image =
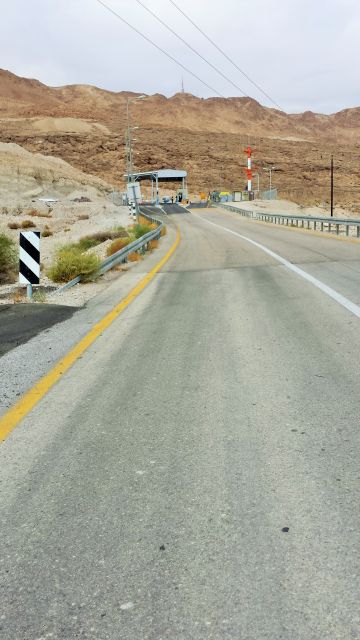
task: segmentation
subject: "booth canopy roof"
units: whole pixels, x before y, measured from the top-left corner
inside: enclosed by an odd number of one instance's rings
[[[166,180],[181,180],[187,177],[187,171],[183,170],[169,169],[162,169],[158,170],[151,171],[138,173],[134,172],[134,176],[135,180],[139,180],[150,179],[151,177],[155,178],[157,174],[157,176],[159,181]]]

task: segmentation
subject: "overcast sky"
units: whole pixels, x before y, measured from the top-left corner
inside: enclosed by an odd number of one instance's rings
[[[176,0],[177,4],[259,85],[287,112],[311,110],[326,113],[360,105],[359,89],[360,33],[360,0],[211,0]],[[77,83],[94,85],[114,91],[128,90],[149,93],[162,93],[168,96],[180,91],[182,75],[186,91],[202,97],[213,95],[210,90],[167,58],[106,10],[95,0],[9,0],[3,2],[0,48],[0,66],[22,76],[36,78],[52,86]],[[224,96],[243,95],[192,53],[133,0],[103,0],[112,8]],[[141,0],[248,94],[267,106],[273,105],[220,55],[167,0]]]

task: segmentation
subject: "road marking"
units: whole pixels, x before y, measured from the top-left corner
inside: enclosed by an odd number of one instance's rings
[[[14,429],[19,423],[36,405],[82,355],[95,341],[114,321],[144,289],[170,258],[173,254],[178,246],[180,241],[180,233],[178,228],[177,231],[176,240],[164,257],[157,264],[130,292],[120,303],[101,320],[93,326],[91,330],[41,379],[12,407],[0,419],[0,442],[4,440]]]
[[[339,304],[359,318],[360,318],[360,306],[352,302],[341,294],[313,276],[290,262],[281,256],[265,246],[243,235],[228,228],[210,221],[196,214],[192,214],[195,215],[205,222],[240,238],[255,246],[267,254],[287,268],[312,284]]]

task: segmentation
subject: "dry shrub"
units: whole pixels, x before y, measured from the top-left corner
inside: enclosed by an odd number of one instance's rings
[[[53,232],[48,225],[45,225],[45,226],[42,232],[42,237],[48,237],[53,235]]]
[[[130,262],[137,262],[141,260],[141,256],[139,253],[135,252],[132,253],[131,253],[127,256],[127,260]]]
[[[164,225],[161,230],[161,235],[162,237],[166,235],[167,233],[167,229],[165,225]]]
[[[48,272],[49,277],[55,282],[66,282],[80,275],[86,280],[90,280],[94,277],[100,266],[100,259],[94,254],[83,254],[77,249],[70,245],[66,245],[58,250],[53,263]]]
[[[32,209],[26,214],[32,217],[37,217],[52,218],[51,214],[48,212],[39,212],[38,210],[34,209]]]
[[[26,293],[26,289],[24,288],[20,288],[20,287],[11,293],[10,297],[13,301],[15,304],[23,302],[25,299]]]
[[[98,245],[108,240],[114,240],[119,238],[123,238],[128,239],[129,235],[127,231],[122,227],[117,227],[110,230],[104,231],[100,231],[90,235],[85,236],[80,239],[78,244],[81,250],[85,251]]]
[[[14,222],[9,222],[7,226],[11,229],[13,230],[20,229],[21,227],[20,223]]]
[[[85,220],[89,219],[89,215],[87,214],[81,214],[78,216],[78,220]]]
[[[157,248],[158,247],[158,243],[159,243],[158,239],[152,239],[149,244],[150,245],[150,249],[152,250]]]
[[[14,282],[16,278],[18,265],[18,253],[17,248],[13,240],[6,235],[1,233],[0,236],[0,284],[4,284]]]
[[[111,244],[108,248],[107,251],[107,256],[110,256],[114,254],[125,247],[130,243],[130,238],[116,238]]]
[[[36,227],[35,223],[31,220],[23,220],[21,224],[21,228],[24,229],[34,228]]]

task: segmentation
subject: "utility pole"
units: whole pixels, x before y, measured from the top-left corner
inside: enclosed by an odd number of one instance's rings
[[[132,184],[133,193],[137,219],[139,219],[139,209],[137,200],[136,195],[136,189],[134,184],[133,163],[132,136],[132,131],[139,128],[139,126],[131,127],[130,116],[130,104],[135,102],[146,98],[145,94],[132,99],[127,98],[126,113],[127,120],[127,124],[125,136],[126,144],[127,170],[127,185]]]
[[[331,217],[333,217],[334,205],[334,166],[333,155],[331,155]]]

